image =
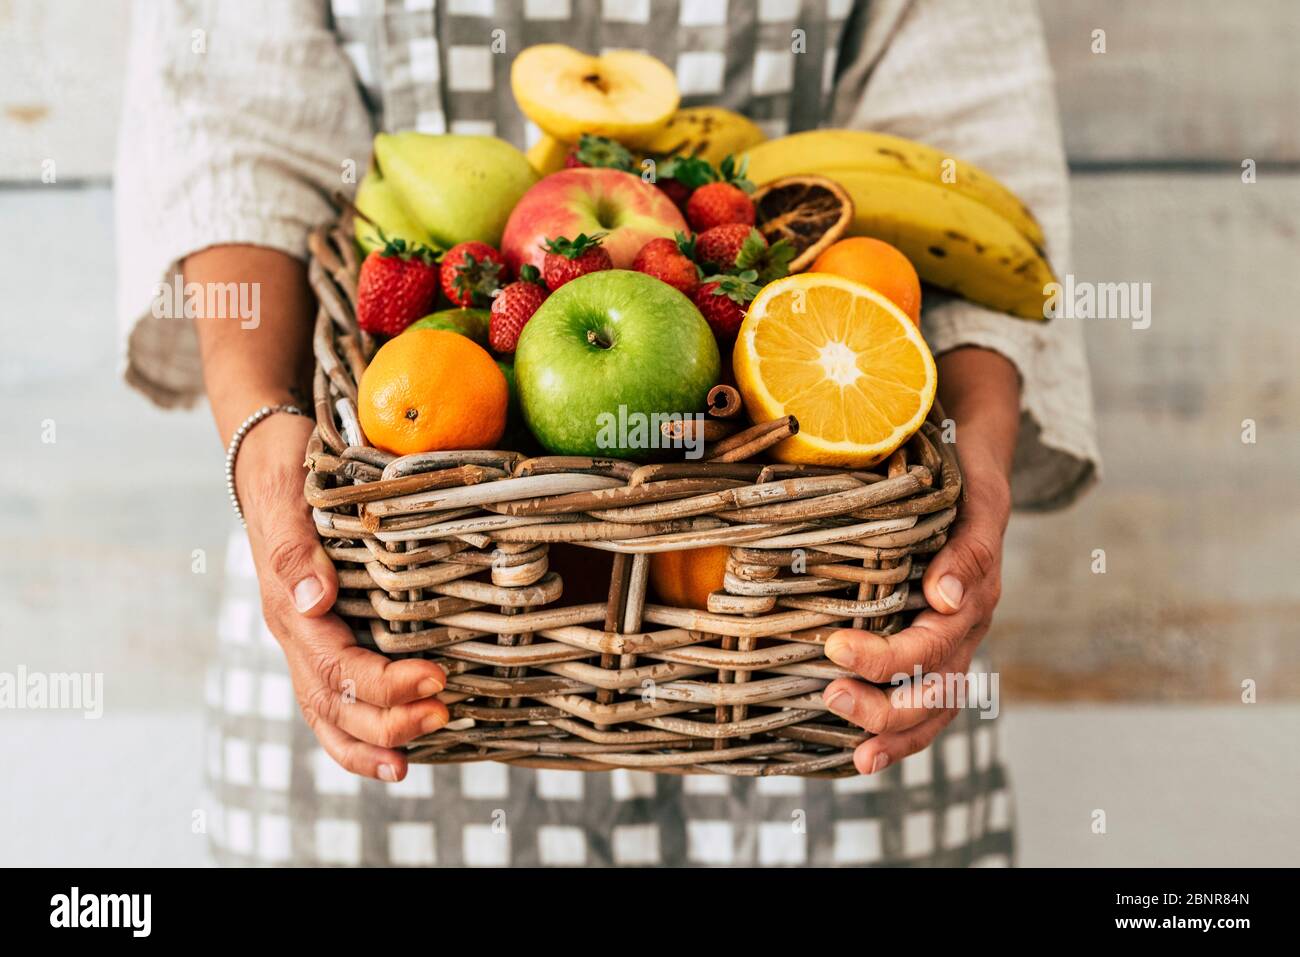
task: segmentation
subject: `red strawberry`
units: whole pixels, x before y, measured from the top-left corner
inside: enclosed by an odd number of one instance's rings
[[[735,273],[754,270],[761,285],[789,274],[789,264],[795,256],[794,247],[786,240],[782,239],[771,245],[757,229],[740,224],[728,224],[710,229],[696,238],[696,258],[701,264],[723,273]]]
[[[699,268],[692,259],[695,241],[678,232],[675,239],[657,238],[646,243],[639,251],[632,265],[633,270],[644,273],[660,280],[689,296],[699,284]]]
[[[522,328],[546,299],[548,292],[541,283],[540,274],[534,266],[526,264],[521,268],[520,279],[505,286],[492,301],[488,340],[492,349],[500,353],[514,353]]]
[[[543,261],[542,273],[549,290],[555,291],[567,282],[592,272],[613,269],[613,264],[608,252],[600,245],[605,233],[597,233],[589,237],[583,233],[573,240],[562,237],[546,240],[542,247],[547,251]]]
[[[574,149],[570,151],[565,160],[566,168],[590,167],[595,168],[612,168],[631,173],[634,167],[634,157],[622,144],[610,139],[583,133]]]
[[[717,170],[705,160],[695,156],[675,156],[666,160],[659,166],[656,184],[677,206],[681,212],[685,215],[689,198],[694,191],[705,184],[717,181],[719,175]]]
[[[744,318],[748,305],[760,291],[755,282],[757,276],[752,270],[736,276],[711,276],[697,288],[692,298],[694,303],[708,323],[720,345],[726,346],[733,342]]]
[[[755,221],[755,208],[748,195],[737,186],[722,181],[702,186],[693,192],[687,204],[687,218],[695,232],[703,232],[718,225],[738,223],[752,226]]]
[[[420,244],[408,245],[401,237],[385,241],[384,249],[372,251],[363,262],[359,273],[357,295],[357,318],[359,326],[366,332],[387,336],[394,336],[431,311],[436,303],[439,283],[439,269],[434,251]]]
[[[752,226],[741,223],[735,223],[717,226],[697,234],[695,249],[697,261],[707,268],[712,267],[714,271],[721,273],[730,271],[735,268],[736,262],[746,241],[751,239],[751,233],[758,233]],[[759,240],[766,244],[759,232]]]
[[[685,215],[686,207],[692,191],[690,187],[676,179],[659,179],[656,183],[657,187],[668,196],[681,212]]]
[[[505,261],[500,252],[488,244],[476,240],[455,245],[444,254],[441,267],[441,281],[443,292],[455,304],[462,307],[480,307],[488,305],[491,298],[506,277]]]

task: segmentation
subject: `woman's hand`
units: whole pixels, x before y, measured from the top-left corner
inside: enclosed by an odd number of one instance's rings
[[[300,709],[324,749],[339,765],[355,773],[389,782],[403,779],[408,763],[397,747],[446,725],[449,716],[446,705],[432,697],[443,689],[447,677],[440,666],[420,658],[395,661],[358,646],[350,629],[331,609],[337,593],[337,576],[315,530],[303,493],[305,449],[312,430],[311,419],[279,413],[264,420],[248,433],[237,459],[236,481],[257,571],[265,620],[283,649]]]
[[[838,630],[826,641],[826,657],[873,683],[840,678],[826,687],[822,697],[830,710],[875,735],[856,749],[853,762],[860,773],[874,773],[928,746],[957,713],[951,703],[938,711],[891,700],[889,684],[897,674],[912,676],[918,666],[923,674],[964,674],[987,630],[1001,593],[1001,552],[1010,509],[1009,478],[1019,419],[1019,382],[1014,367],[1000,355],[983,349],[963,348],[939,357],[940,396],[946,412],[956,422],[956,450],[964,475],[965,495],[945,546],[932,559],[921,584],[930,608],[919,613],[911,625],[887,639],[855,628]]]
[[[445,687],[446,675],[435,663],[413,658],[396,662],[358,646],[350,629],[331,611],[337,592],[337,577],[316,533],[304,495],[306,446],[313,428],[310,418],[275,413],[248,432],[237,457],[235,480],[257,571],[265,620],[283,649],[301,711],[326,752],[345,769],[387,782],[404,778],[408,762],[396,747],[444,725],[449,718],[445,704],[431,698]],[[294,395],[311,395],[311,330],[316,308],[303,263],[283,252],[254,246],[220,245],[189,256],[182,265],[186,281],[207,289],[246,285],[257,291],[258,313],[251,324],[203,314],[203,296],[196,321],[207,394],[223,445],[246,416],[261,406],[295,402]]]

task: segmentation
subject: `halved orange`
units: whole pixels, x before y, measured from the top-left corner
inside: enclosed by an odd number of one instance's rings
[[[919,330],[897,306],[879,292],[854,280],[823,273],[805,273],[780,279],[764,287],[750,305],[733,350],[734,376],[750,416],[757,422],[794,414],[800,423],[799,432],[773,448],[774,457],[783,462],[862,468],[884,459],[919,429],[934,402],[937,380],[935,361]]]

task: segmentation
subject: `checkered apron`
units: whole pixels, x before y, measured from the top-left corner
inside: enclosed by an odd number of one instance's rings
[[[261,620],[257,583],[243,532],[231,535],[219,629],[219,654],[207,681],[209,834],[216,861],[227,864],[417,865],[1008,865],[1013,853],[1011,793],[997,754],[997,723],[965,708],[930,748],[875,775],[829,781],[786,777],[675,776],[620,770],[598,773],[520,768],[492,762],[440,766],[414,765],[400,784],[385,784],[349,775],[326,755],[301,719],[278,644]],[[513,52],[537,42],[564,42],[584,49],[639,48],[674,66],[686,104],[721,104],[752,116],[771,136],[817,125],[834,79],[841,36],[861,25],[861,1],[602,0],[332,0],[335,25],[379,128],[491,134],[524,146],[540,135],[519,114],[510,92],[508,72]]]

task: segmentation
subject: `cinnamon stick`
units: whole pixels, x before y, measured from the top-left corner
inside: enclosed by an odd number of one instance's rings
[[[707,394],[708,414],[718,419],[727,419],[736,417],[741,411],[743,407],[742,399],[738,391],[735,387],[725,384],[717,384]]]
[[[705,461],[726,463],[739,462],[751,457],[792,436],[798,432],[799,427],[797,419],[793,416],[787,416],[759,424],[733,435],[718,442],[706,452]]]
[[[698,436],[702,433],[704,442],[718,442],[739,430],[739,425],[728,421],[713,419],[700,420],[692,419],[666,422],[661,427],[662,436],[671,441],[685,443],[698,441]]]

